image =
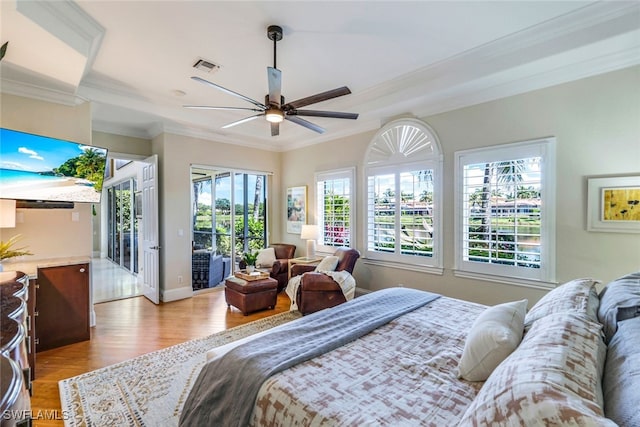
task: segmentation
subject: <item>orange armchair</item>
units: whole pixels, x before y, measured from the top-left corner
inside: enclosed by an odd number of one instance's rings
[[[286,286],[288,281],[289,259],[294,258],[296,249],[296,246],[292,244],[280,243],[273,243],[268,246],[274,248],[276,260],[269,270],[270,277],[278,281],[278,292],[282,291]],[[239,261],[239,268],[242,269],[246,267],[246,263],[243,261]]]
[[[291,268],[291,277],[302,274],[299,287],[296,296],[296,303],[300,312],[304,315],[308,314],[346,302],[346,299],[339,285],[329,276],[322,273],[314,272],[315,266],[300,264],[294,264]],[[357,260],[360,256],[359,250],[348,248],[338,248],[334,254],[338,259],[338,263],[335,271],[341,271],[345,270],[352,274]]]
[[[274,243],[269,246],[273,247],[275,252],[276,260],[271,269],[270,276],[278,281],[278,292],[282,291],[287,285],[289,269],[289,259],[294,258],[296,249],[296,245],[281,243]]]

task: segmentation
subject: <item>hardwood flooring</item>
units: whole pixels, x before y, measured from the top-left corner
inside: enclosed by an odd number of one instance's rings
[[[63,416],[59,398],[58,381],[132,358],[146,353],[205,336],[288,310],[291,302],[284,292],[279,293],[276,309],[261,311],[245,316],[235,308],[228,309],[222,290],[211,290],[188,299],[155,305],[143,297],[138,297],[96,304],[96,325],[91,332],[91,340],[55,349],[36,353],[36,379],[33,384],[33,394],[31,400],[33,415],[40,418],[34,420],[34,426],[63,426]]]

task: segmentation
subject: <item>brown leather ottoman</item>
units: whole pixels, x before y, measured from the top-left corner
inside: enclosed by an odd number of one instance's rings
[[[225,282],[225,297],[228,307],[233,306],[237,308],[246,316],[248,313],[269,308],[275,308],[277,300],[277,289],[278,281],[269,277],[260,280],[248,281],[235,277],[228,277]]]

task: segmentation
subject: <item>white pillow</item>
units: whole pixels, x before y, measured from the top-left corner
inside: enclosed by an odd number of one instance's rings
[[[256,262],[256,267],[272,267],[276,260],[275,252],[274,248],[266,248],[260,250],[257,257]]]
[[[499,364],[516,349],[522,340],[524,328],[524,321],[528,300],[517,301],[501,304],[486,309],[475,321],[467,337],[461,359],[458,366],[458,377],[470,381],[484,381]]]
[[[327,257],[323,258],[317,266],[315,270],[315,271],[319,272],[328,271],[334,271],[337,266],[338,262],[338,257],[336,256],[325,256]]]

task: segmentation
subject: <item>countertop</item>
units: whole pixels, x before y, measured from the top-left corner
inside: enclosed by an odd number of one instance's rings
[[[88,256],[77,256],[75,257],[70,257],[50,258],[33,260],[9,261],[3,261],[3,269],[5,273],[15,271],[20,271],[28,275],[31,280],[37,278],[37,274],[38,268],[54,267],[90,263],[92,259]]]

